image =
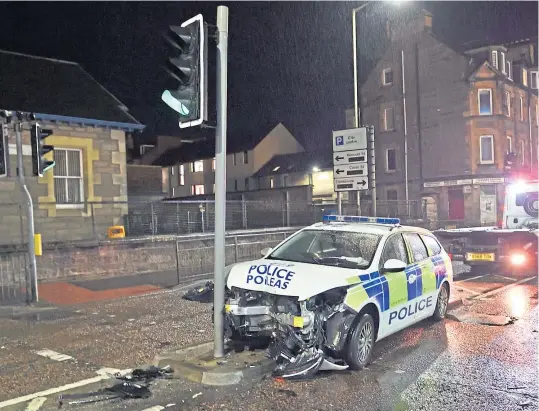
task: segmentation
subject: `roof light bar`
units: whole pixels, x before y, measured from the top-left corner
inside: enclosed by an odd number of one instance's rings
[[[400,219],[398,218],[369,217],[363,216],[353,216],[331,215],[324,215],[322,221],[327,223],[328,222],[345,222],[364,223],[387,224],[393,225],[400,224]]]

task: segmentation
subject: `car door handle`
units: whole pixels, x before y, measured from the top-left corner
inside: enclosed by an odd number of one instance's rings
[[[415,274],[411,274],[408,278],[409,285],[410,284],[412,284],[416,281],[417,277]]]

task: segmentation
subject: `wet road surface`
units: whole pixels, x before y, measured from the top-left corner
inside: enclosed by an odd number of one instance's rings
[[[155,381],[150,399],[118,401],[88,405],[68,405],[65,409],[88,410],[258,410],[451,410],[538,410],[537,363],[537,279],[519,283],[511,277],[485,276],[478,278],[464,272],[457,279],[456,287],[467,289],[460,292],[474,298],[452,312],[451,317],[440,323],[425,321],[379,342],[376,347],[373,365],[360,372],[343,372],[324,374],[315,380],[296,382],[279,382],[270,378],[252,385],[247,382],[237,386],[215,388],[181,380]],[[103,367],[130,368],[148,363],[157,354],[164,350],[211,340],[211,305],[181,301],[182,290],[104,303],[88,304],[75,310],[52,313],[43,313],[46,319],[0,319],[0,402],[20,396],[96,376],[96,371]],[[56,393],[35,402],[32,409],[30,400],[4,408],[8,410],[57,410]],[[492,326],[456,321],[452,318],[474,318],[474,315],[507,317],[510,321],[504,326]],[[53,350],[61,361],[35,353],[45,349]],[[106,381],[80,388],[78,392],[85,392],[110,383]]]

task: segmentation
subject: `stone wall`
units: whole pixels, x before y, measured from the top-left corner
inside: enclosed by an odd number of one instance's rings
[[[58,241],[70,241],[105,237],[107,227],[122,222],[127,210],[127,189],[125,147],[125,132],[97,127],[41,123],[43,127],[53,129],[53,134],[45,142],[58,148],[82,150],[83,202],[78,207],[62,208],[56,205],[54,186],[54,169],[45,173],[44,178],[31,177],[31,152],[29,131],[23,131],[23,159],[28,188],[32,196],[35,208],[34,212],[36,231],[42,234],[43,242]],[[14,133],[10,131],[9,145],[10,159],[10,176],[0,181],[0,244],[17,244],[26,241],[25,230],[25,209],[20,207],[21,201],[21,194],[16,182],[16,153]]]
[[[205,275],[213,271],[213,233],[209,235],[194,234],[190,236],[168,237],[148,239],[107,241],[97,244],[79,245],[70,247],[64,246],[44,250],[43,256],[37,257],[38,276],[40,281],[56,281],[62,279],[80,279],[125,276],[156,272],[177,271],[182,279],[189,279]],[[226,241],[226,264],[260,258],[262,248],[273,247],[297,230],[296,228],[257,231],[234,231],[227,234]]]

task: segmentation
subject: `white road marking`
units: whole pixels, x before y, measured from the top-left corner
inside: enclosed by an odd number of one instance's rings
[[[466,291],[472,294],[476,295],[480,295],[481,294],[477,292],[461,286],[457,285],[455,285],[455,288],[458,290],[462,291]]]
[[[26,411],[38,411],[46,400],[48,399],[44,397],[37,397],[39,398],[34,398],[27,406],[25,410]]]
[[[44,350],[37,351],[36,354],[53,360],[62,362],[70,359],[74,359],[74,358],[68,355],[62,354],[48,349],[44,349]]]
[[[46,390],[16,398],[0,402],[0,409],[3,408],[14,405],[33,400],[39,397],[47,397],[47,396],[63,392],[105,380],[110,379],[109,372],[118,372],[122,374],[129,371],[127,370],[121,370],[110,368],[104,368],[97,371],[99,376],[86,379],[62,386]]]
[[[453,282],[456,283],[454,284],[461,282],[468,281],[480,278],[486,276],[484,275],[479,275],[481,276],[477,276],[461,280]]]
[[[160,411],[165,409],[165,407],[158,405],[142,410],[145,411]]]
[[[497,277],[512,281],[513,281],[513,282],[517,280],[514,278],[504,276],[498,275],[494,275]]]
[[[483,298],[493,295],[497,294],[506,290],[514,287],[518,285],[529,281],[538,278],[536,277],[528,277],[530,278],[523,279],[514,283],[504,286],[486,293],[478,295],[477,297],[474,297],[474,299]]]

